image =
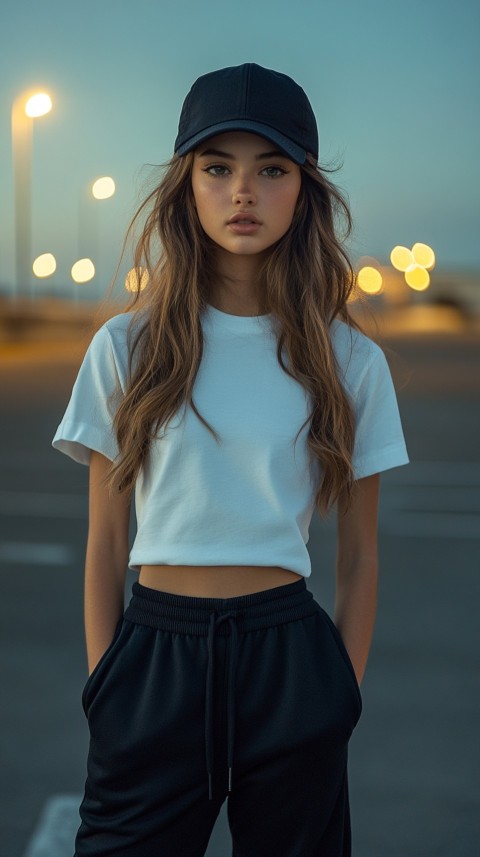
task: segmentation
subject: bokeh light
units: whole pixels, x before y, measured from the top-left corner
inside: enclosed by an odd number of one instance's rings
[[[72,279],[77,283],[86,283],[93,279],[95,275],[95,267],[91,259],[85,258],[77,261],[72,267],[71,272]]]
[[[34,260],[32,268],[35,276],[39,278],[43,278],[51,276],[56,270],[57,265],[55,257],[50,252],[39,256]]]
[[[433,250],[430,246],[423,243],[417,242],[412,246],[412,252],[415,262],[416,263],[426,269],[431,270],[435,265],[435,254]]]
[[[125,282],[125,287],[128,292],[132,293],[136,293],[143,290],[147,285],[149,281],[148,271],[142,268],[138,269],[133,268],[128,271]]]
[[[359,286],[362,290],[364,292],[371,295],[378,294],[382,291],[383,285],[382,275],[377,269],[371,266],[363,266],[358,273],[357,280]]]
[[[98,200],[108,199],[114,195],[115,191],[115,184],[114,179],[108,176],[98,178],[93,184],[92,189],[93,196]]]
[[[42,116],[51,111],[52,107],[52,102],[50,96],[46,93],[37,93],[29,98],[25,106],[25,112],[27,116],[34,118]]]
[[[405,273],[405,279],[408,285],[413,289],[417,291],[423,291],[428,288],[430,281],[430,277],[428,272],[422,265],[414,264],[407,269]]]
[[[397,244],[391,251],[390,258],[393,267],[400,271],[405,272],[411,265],[415,264],[415,260],[412,251],[408,248]]]

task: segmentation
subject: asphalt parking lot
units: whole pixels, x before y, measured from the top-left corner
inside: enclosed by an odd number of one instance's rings
[[[378,616],[369,664],[362,688],[365,709],[350,744],[350,788],[355,857],[476,857],[480,832],[480,784],[478,728],[480,710],[478,597],[480,586],[480,456],[478,438],[480,419],[480,340],[477,335],[444,334],[390,339],[404,425],[412,464],[383,475],[380,529],[381,578]],[[86,495],[87,471],[50,449],[51,438],[62,413],[83,348],[76,342],[59,342],[50,346],[40,344],[0,350],[0,391],[2,406],[0,457],[1,658],[3,699],[0,717],[2,740],[2,800],[0,808],[0,855],[14,857],[70,857],[84,775],[87,732],[79,697],[86,676],[82,620],[82,569],[87,520]],[[308,585],[327,610],[333,609],[334,522],[314,522],[309,543],[313,572]],[[226,818],[223,810],[208,849],[208,857],[226,857],[230,852]]]

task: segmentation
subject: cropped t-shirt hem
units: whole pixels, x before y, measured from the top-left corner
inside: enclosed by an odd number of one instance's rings
[[[209,562],[207,558],[202,562],[195,562],[191,559],[187,561],[180,562],[166,562],[157,556],[155,560],[151,558],[146,558],[142,560],[132,557],[129,559],[128,568],[137,574],[140,572],[142,565],[166,565],[174,567],[177,565],[183,565],[203,567],[228,566],[248,567],[257,566],[278,566],[306,578],[310,577],[312,571],[310,562],[306,563],[301,566],[297,563],[287,564],[284,562],[276,562],[271,557],[269,561],[263,562],[259,561],[255,563],[233,562],[231,558],[227,561],[223,562]]]

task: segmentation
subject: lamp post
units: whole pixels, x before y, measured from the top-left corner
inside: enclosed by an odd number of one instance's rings
[[[115,182],[111,176],[102,176],[83,188],[79,199],[78,218],[78,248],[79,258],[88,256],[96,261],[97,276],[102,267],[99,263],[101,259],[98,201],[106,200],[113,197],[116,190]],[[103,289],[100,280],[98,286],[100,298]]]
[[[12,108],[12,148],[14,183],[15,241],[15,279],[14,294],[16,295],[31,283],[31,187],[33,120],[50,112],[52,105],[50,97],[45,93],[24,93],[15,99]]]

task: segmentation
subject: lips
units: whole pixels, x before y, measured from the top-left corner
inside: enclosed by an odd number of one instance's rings
[[[254,214],[245,212],[238,212],[228,220],[229,224],[235,223],[250,224],[256,224],[260,225],[261,222]]]

